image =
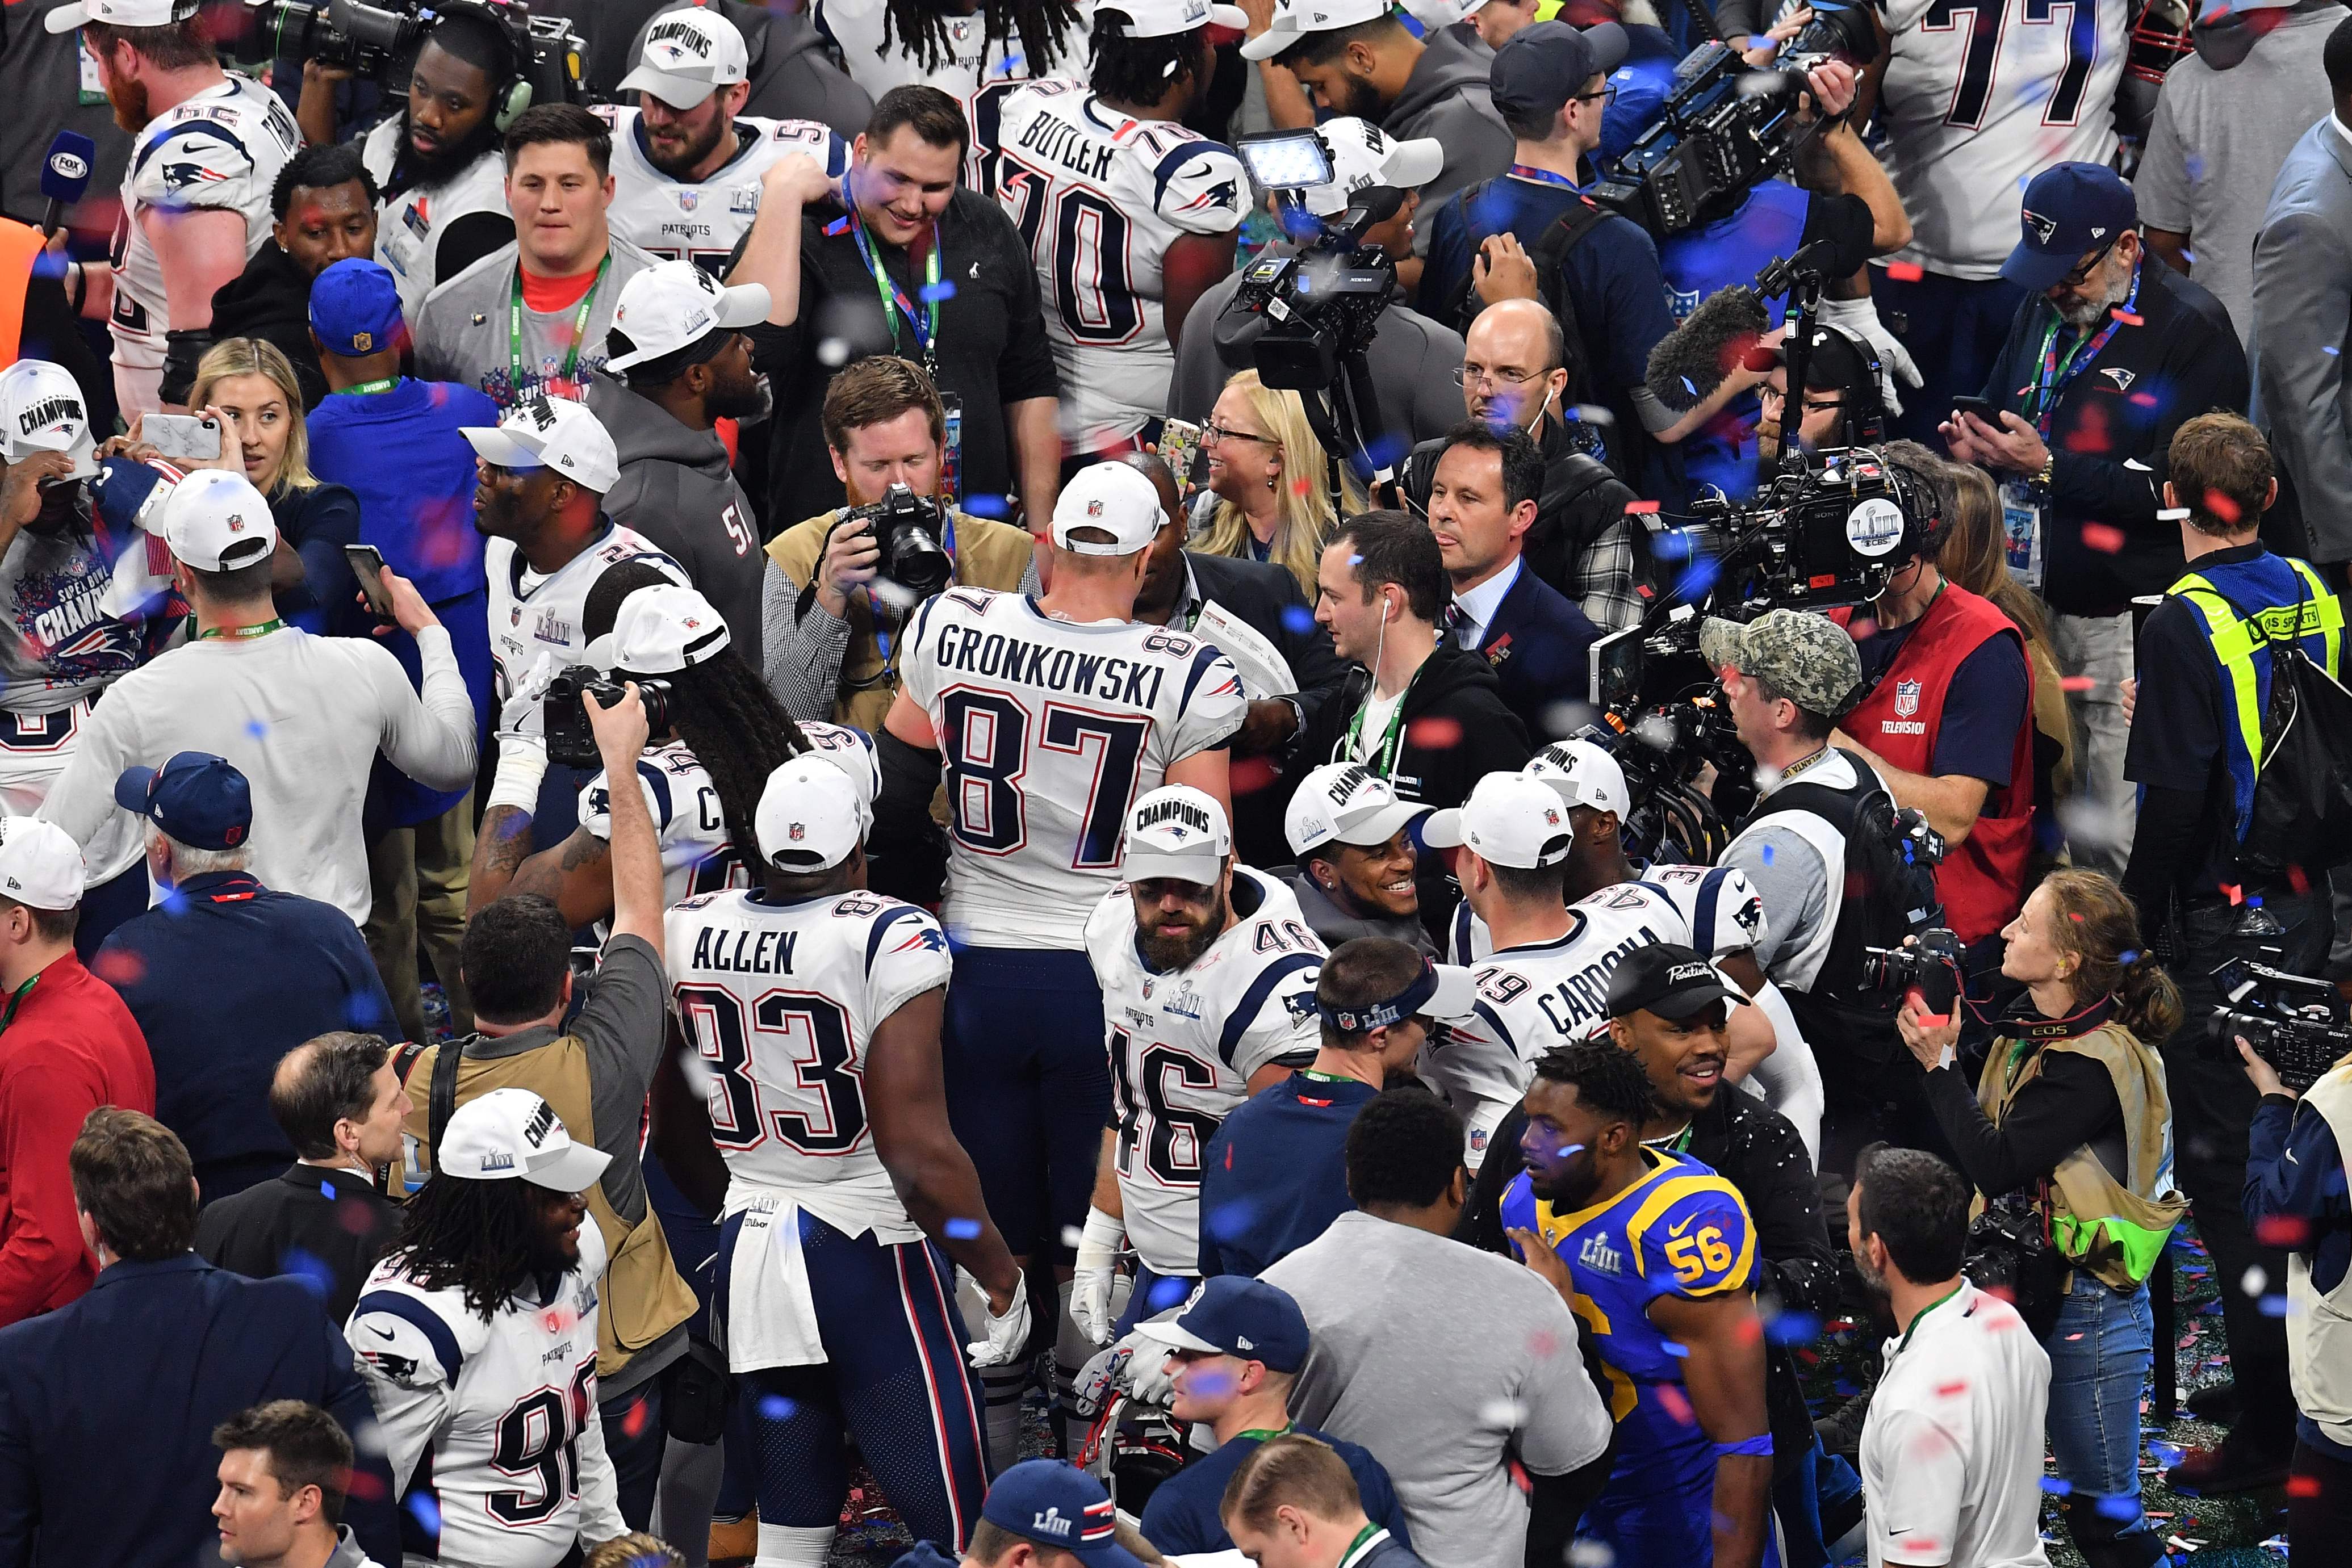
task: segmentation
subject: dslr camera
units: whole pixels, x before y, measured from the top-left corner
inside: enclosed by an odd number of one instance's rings
[[[2209,1028],[2213,1051],[2234,1060],[2233,1037],[2242,1036],[2257,1054],[2271,1065],[2284,1085],[2301,1094],[2352,1050],[2352,1031],[2336,1021],[2337,989],[2331,982],[2288,974],[2242,959],[2231,959],[2216,967],[2210,975],[2224,1001],[2214,1009]]]
[[[396,0],[390,5],[369,5],[361,0],[245,0],[248,10],[240,35],[222,41],[230,55],[258,63],[280,57],[319,61],[375,80],[398,96],[405,94],[404,71],[432,28],[444,16],[472,15],[499,27],[514,62],[515,78],[497,84],[494,110],[520,88],[529,88],[522,103],[585,102],[583,64],[586,44],[566,17],[531,16],[521,0]]]
[[[832,529],[855,531],[859,525],[869,525],[879,549],[878,575],[902,586],[919,601],[941,591],[952,579],[953,560],[941,542],[947,532],[945,509],[933,498],[917,497],[905,484],[892,484],[880,502],[842,512]]]
[[[593,693],[600,706],[607,708],[625,697],[625,686],[590,664],[569,666],[552,676],[542,701],[544,737],[549,760],[572,768],[591,770],[601,766],[602,760],[583,696]],[[670,728],[672,682],[661,679],[635,680],[651,734],[659,736]]]
[[[1937,1014],[1948,1014],[1960,993],[1963,946],[1952,930],[1937,927],[1920,934],[1915,945],[1888,948],[1864,946],[1862,962],[1862,989],[1866,992],[1899,997],[1916,988],[1928,1011]],[[1942,840],[1922,822],[1903,824],[1915,837],[1922,833],[1935,840],[1935,859],[1941,861]]]

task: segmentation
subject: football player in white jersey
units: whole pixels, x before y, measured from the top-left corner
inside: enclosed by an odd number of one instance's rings
[[[461,0],[457,5],[440,5],[411,70],[408,92],[400,110],[372,128],[362,142],[363,161],[381,189],[375,256],[397,279],[404,318],[414,327],[425,298],[434,287],[514,240],[516,231],[505,192],[506,170],[500,145],[504,129],[529,101],[530,89],[520,78],[516,46],[494,14]],[[317,141],[320,126],[331,126],[333,82],[351,73],[306,68],[300,117]],[[313,109],[314,92],[327,100]]]
[[[1206,643],[1129,619],[1164,513],[1152,481],[1125,464],[1088,465],[1059,495],[1051,523],[1051,590],[1041,598],[953,587],[919,606],[904,627],[900,687],[877,741],[885,783],[877,815],[895,858],[936,840],[929,811],[944,760],[950,832],[943,918],[958,945],[944,1043],[950,1115],[979,1167],[989,1207],[1017,1256],[1063,1262],[1088,1212],[1102,1135],[1113,1110],[1100,990],[1083,949],[1086,920],[1117,881],[1120,836],[1132,800],[1164,783],[1192,785],[1229,809],[1228,744],[1245,715],[1245,697],[1233,664]],[[992,1388],[991,1419],[1009,1437],[1019,1426],[1019,1385],[1011,1373]],[[909,871],[908,889],[928,894],[937,879]]]
[[[726,1173],[714,1310],[751,1422],[759,1490],[759,1563],[821,1568],[848,1487],[844,1435],[852,1436],[917,1542],[958,1551],[977,1522],[987,1474],[976,1390],[964,1365],[1008,1363],[1024,1351],[1032,1328],[1024,1281],[984,1204],[972,1164],[950,1130],[942,1098],[940,1034],[951,962],[944,933],[926,911],[865,890],[867,810],[856,782],[828,759],[800,756],[774,770],[756,808],[762,888],[695,895],[669,912],[664,941],[678,1025],[708,1072],[703,1105]],[[982,1339],[969,1345],[954,1298],[960,1270],[986,1300]]]
[[[1884,52],[1864,73],[1854,122],[1869,119],[1874,92],[1879,122],[1887,133],[1884,161],[1914,228],[1911,245],[1874,263],[1871,289],[1882,319],[1903,319],[1899,332],[1927,378],[1919,397],[1906,396],[1897,433],[1928,441],[1958,395],[1979,395],[2023,295],[1998,275],[2018,235],[2022,187],[2033,174],[2060,162],[2109,162],[2117,146],[2112,108],[2123,69],[2131,13],[2124,0],[1888,0],[1873,13]]]
[[[625,102],[594,108],[612,128],[614,197],[607,216],[614,233],[666,259],[689,259],[716,276],[740,238],[748,231],[761,206],[761,176],[771,165],[793,153],[806,154],[829,179],[837,181],[849,165],[849,146],[819,121],[738,118],[750,92],[748,46],[735,24],[716,9],[682,9],[657,16],[645,33],[637,66],[619,85]]]
[[[1087,920],[1087,951],[1103,991],[1108,1050],[1117,1088],[1116,1126],[1106,1130],[1093,1201],[1079,1248],[1071,1315],[1094,1343],[1108,1343],[1139,1320],[1182,1302],[1200,1275],[1200,1181],[1209,1143],[1225,1116],[1247,1097],[1311,1061],[1321,1044],[1314,987],[1326,954],[1283,882],[1234,862],[1224,808],[1200,790],[1170,785],[1140,797],[1129,815],[1118,886],[1104,896]],[[1133,1244],[1140,1267],[1124,1312],[1113,1322],[1113,1266],[1122,1241]]]
[[[814,0],[811,9],[817,28],[836,43],[849,76],[875,100],[901,84],[935,86],[963,106],[971,130],[965,182],[984,193],[993,193],[999,115],[1006,96],[1027,81],[1063,73],[1080,56],[1096,0],[1014,0],[1003,5],[974,0]]]
[[[1216,66],[1206,28],[1246,25],[1241,8],[1203,0],[1102,0],[1094,21],[1094,50],[1088,83],[1047,79],[1013,92],[1003,99],[999,124],[998,199],[1018,225],[1033,256],[1062,388],[1059,408],[1066,452],[1108,455],[1130,444],[1165,411],[1175,340],[1194,301],[1231,271],[1241,219],[1249,202],[1246,176],[1233,152],[1179,123],[1205,101]]]
[[[213,294],[238,276],[272,231],[270,199],[275,179],[302,142],[292,116],[274,92],[249,78],[223,72],[196,0],[75,0],[47,12],[43,25],[52,35],[80,27],[119,125],[133,136],[108,270],[77,267],[81,314],[110,321],[117,400],[124,417],[183,404],[209,338]]]
[[[472,1099],[452,1113],[432,1154],[436,1175],[404,1207],[398,1240],[369,1273],[345,1331],[373,1403],[403,1514],[404,1547],[410,1559],[512,1568],[552,1568],[586,1546],[626,1532],[597,1414],[597,1290],[607,1262],[607,1247],[582,1194],[599,1180],[611,1156],[573,1141],[550,1104],[531,1091],[508,1087]]]

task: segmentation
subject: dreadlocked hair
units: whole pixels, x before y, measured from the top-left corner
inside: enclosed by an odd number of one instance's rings
[[[730,842],[747,868],[763,865],[755,826],[756,810],[770,775],[785,761],[814,749],[751,664],[730,647],[709,660],[671,676],[671,725],[709,774],[718,792]]]
[[[461,1289],[467,1308],[488,1321],[534,1275],[536,1218],[522,1181],[475,1180],[436,1176],[403,1206],[401,1227],[394,1249],[409,1279],[427,1290]]]
[[[1146,105],[1158,101],[1176,81],[1213,69],[1213,57],[1203,32],[1196,30],[1153,37],[1129,37],[1129,21],[1111,0],[1106,0],[1096,15],[1092,29],[1089,85],[1097,94],[1116,104]]]
[[[1041,75],[1062,50],[1062,43],[1079,20],[1079,11],[1072,0],[982,0],[978,9],[984,20],[984,39],[990,48],[1018,35],[1028,74]],[[948,14],[933,0],[886,0],[885,52],[898,40],[917,58],[926,73],[937,69],[951,57]]]

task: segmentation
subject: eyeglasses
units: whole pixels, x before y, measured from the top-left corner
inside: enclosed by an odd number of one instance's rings
[[[1803,404],[1807,413],[1834,411],[1843,407],[1843,398],[1822,400],[1808,398]],[[1787,401],[1787,393],[1768,385],[1759,389],[1759,401],[1760,405],[1783,405]]]
[[[1617,89],[1612,83],[1597,92],[1570,95],[1566,101],[1572,102],[1600,101],[1605,109],[1613,103]]]
[[[2096,250],[2084,262],[2061,279],[2062,286],[2071,287],[2079,287],[2087,281],[2092,274],[2101,266],[2121,238],[2120,233]]]
[[[1203,444],[1219,444],[1233,440],[1248,441],[1270,446],[1278,446],[1282,444],[1277,438],[1229,429],[1211,422],[1202,428]]]
[[[1452,378],[1456,385],[1467,388],[1479,387],[1496,389],[1506,384],[1521,385],[1549,374],[1548,370],[1521,373],[1474,366],[1460,366],[1452,371]]]

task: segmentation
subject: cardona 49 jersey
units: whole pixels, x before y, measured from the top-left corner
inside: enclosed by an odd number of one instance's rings
[[[1163,308],[1163,261],[1170,247],[1187,234],[1215,235],[1237,231],[1250,199],[1245,174],[1231,149],[1174,122],[1138,119],[1110,108],[1079,82],[1045,79],[1006,96],[998,122],[998,199],[1018,225],[1033,258],[1061,383],[1060,415],[1066,449],[1093,451],[1127,439],[1164,412],[1173,359]]]
[[[612,129],[612,168],[615,189],[608,217],[612,231],[664,259],[688,259],[713,275],[723,273],[730,254],[758,215],[764,172],[791,152],[803,152],[835,180],[849,167],[849,147],[823,122],[741,117],[731,124],[738,148],[729,162],[704,181],[681,182],[654,166],[638,108],[603,104],[593,109]]]
[[[907,623],[902,657],[904,691],[929,716],[944,759],[951,847],[942,915],[958,941],[982,946],[1081,950],[1088,914],[1114,884],[1127,810],[1140,793],[1160,787],[1171,764],[1224,746],[1240,726],[1247,706],[1234,666],[1213,646],[1188,634],[1129,622],[1080,623],[1051,619],[1023,594],[953,587],[924,602]]]
[[[1199,1185],[1207,1146],[1224,1117],[1244,1101],[1250,1076],[1270,1063],[1297,1068],[1310,1063],[1321,1041],[1314,990],[1327,950],[1306,925],[1294,894],[1273,877],[1236,865],[1230,895],[1237,920],[1191,967],[1165,974],[1148,969],[1139,954],[1133,904],[1123,883],[1097,904],[1086,927],[1086,948],[1102,993],[1118,1121],[1117,1172],[1128,1238],[1146,1265],[1161,1275],[1191,1275],[1199,1271]]]
[[[1665,942],[1689,946],[1713,960],[1756,946],[1765,936],[1767,918],[1761,898],[1743,872],[1734,867],[1659,863],[1649,868],[1633,881],[1601,888],[1569,907],[1584,921],[1583,930],[1605,950],[1621,954],[1637,946]],[[1492,953],[1491,933],[1465,903],[1457,906],[1448,932],[1447,955],[1452,962],[1474,965]]]
[[[1567,1264],[1572,1281],[1571,1306],[1601,1359],[1619,1444],[1610,1490],[1669,1495],[1710,1487],[1716,1457],[1712,1443],[1693,1418],[1683,1384],[1684,1361],[1646,1312],[1652,1302],[1666,1295],[1701,1300],[1751,1288],[1756,1269],[1756,1239],[1750,1216],[1736,1187],[1700,1161],[1644,1147],[1645,1175],[1630,1187],[1583,1209],[1563,1214],[1535,1198],[1524,1173],[1510,1184],[1500,1205],[1504,1226],[1535,1231]]]
[[[936,919],[919,908],[866,891],[772,903],[761,892],[732,890],[688,898],[667,915],[665,949],[675,1009],[688,1041],[709,1072],[707,1098],[713,1139],[730,1168],[730,1211],[751,1191],[781,1192],[848,1238],[870,1231],[884,1244],[920,1239],[874,1145],[864,1085],[866,1055],[876,1029],[906,1003],[949,982],[949,946]]]

